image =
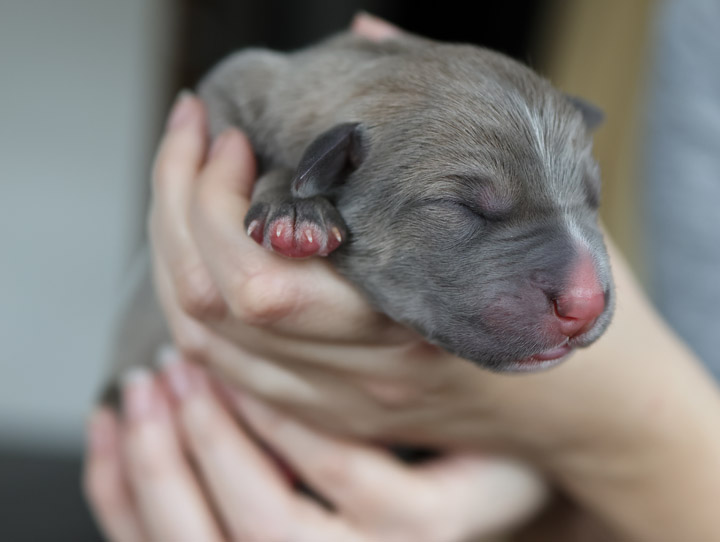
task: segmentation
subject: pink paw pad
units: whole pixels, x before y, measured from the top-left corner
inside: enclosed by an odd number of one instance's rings
[[[289,258],[305,258],[313,256],[327,256],[346,241],[347,232],[342,219],[335,208],[322,197],[306,200],[300,199],[278,205],[271,202],[259,202],[252,205],[245,219],[246,232],[255,242],[270,250]]]
[[[342,240],[342,235],[336,226],[332,232],[325,232],[316,223],[304,222],[295,225],[289,218],[279,218],[272,222],[268,230],[268,241],[271,249],[289,258],[304,258],[316,255],[326,256],[340,245]]]

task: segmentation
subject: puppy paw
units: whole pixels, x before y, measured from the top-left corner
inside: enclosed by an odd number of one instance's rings
[[[248,235],[261,245],[284,256],[292,258],[304,258],[317,255],[326,256],[339,247],[347,237],[347,230],[343,221],[335,207],[326,199],[322,197],[305,199],[294,199],[275,204],[264,202],[253,203],[245,218],[245,225]]]

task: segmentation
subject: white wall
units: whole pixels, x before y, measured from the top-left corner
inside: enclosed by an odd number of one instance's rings
[[[141,202],[153,145],[166,105],[168,72],[172,67],[172,0],[0,0],[0,444],[38,444],[45,447],[77,448],[82,440],[83,424],[103,370],[122,275],[142,227]]]

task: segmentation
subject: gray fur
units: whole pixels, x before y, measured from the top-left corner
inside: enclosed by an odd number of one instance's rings
[[[563,290],[578,241],[589,248],[607,298],[606,310],[591,331],[573,340],[577,347],[593,342],[606,329],[612,310],[612,288],[607,256],[597,222],[599,191],[598,169],[591,155],[591,137],[580,110],[572,101],[526,67],[499,54],[473,46],[441,44],[408,35],[378,43],[344,33],[311,48],[285,55],[262,50],[242,51],[220,64],[200,85],[199,93],[207,106],[213,135],[232,124],[248,133],[262,167],[254,207],[277,200],[300,203],[290,190],[291,178],[307,147],[321,134],[342,123],[357,123],[363,158],[354,170],[319,196],[334,205],[350,236],[329,258],[339,271],[359,287],[379,310],[421,332],[429,341],[492,370],[514,370],[513,362],[555,346],[537,322],[552,310],[552,298]],[[272,178],[273,190],[262,188]]]

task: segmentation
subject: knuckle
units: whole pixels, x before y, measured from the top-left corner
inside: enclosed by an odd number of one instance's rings
[[[127,466],[133,480],[141,480],[143,484],[160,484],[164,481],[176,477],[179,468],[178,458],[166,436],[145,430],[130,430],[128,434],[128,441]]]
[[[195,319],[204,320],[224,317],[226,310],[226,305],[216,286],[202,264],[198,263],[186,267],[176,273],[174,280],[176,293],[180,307],[186,314]]]
[[[332,486],[341,491],[346,491],[352,489],[355,484],[354,482],[357,478],[355,475],[357,470],[354,466],[354,462],[351,456],[343,457],[319,457],[315,458],[314,470],[316,471],[318,479],[323,479],[327,485]]]
[[[249,325],[265,325],[277,322],[292,312],[296,303],[296,294],[291,284],[278,275],[270,273],[271,274],[260,274],[245,278],[234,286],[229,303],[232,313],[239,319]]]
[[[457,516],[445,500],[445,496],[440,487],[419,485],[406,492],[407,497],[403,502],[402,513],[405,520],[397,525],[401,527],[392,529],[387,535],[388,542],[451,542],[455,540],[465,540],[459,528],[459,522],[454,520]],[[444,517],[443,521],[436,520]]]
[[[393,382],[367,377],[360,383],[367,394],[385,408],[401,410],[416,405],[427,396],[420,387],[406,382]]]
[[[134,471],[136,479],[151,483],[166,479],[170,476],[167,458],[160,454],[158,450],[148,447],[141,447],[133,456],[130,468]]]
[[[287,368],[250,354],[243,353],[246,361],[241,376],[243,385],[254,395],[263,400],[274,404],[283,410],[290,411],[297,411],[297,406],[301,405],[306,407],[310,406],[306,393],[307,383],[303,378]]]
[[[453,517],[453,514],[447,510],[442,501],[438,502],[435,492],[420,491],[414,507],[415,516],[422,519],[416,524],[416,535],[412,540],[419,540],[425,542],[450,542],[461,538],[458,527],[459,523],[455,521],[427,521],[427,518],[437,517],[439,515],[447,517]]]

